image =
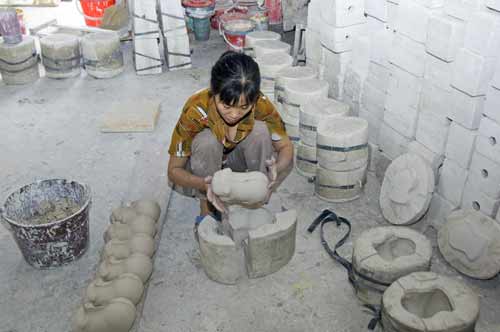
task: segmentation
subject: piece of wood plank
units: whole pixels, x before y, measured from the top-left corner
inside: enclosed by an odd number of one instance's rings
[[[148,101],[138,101],[128,100],[115,103],[109,111],[104,114],[100,130],[107,133],[118,132],[149,132],[154,131],[159,114],[159,106],[158,102]]]
[[[159,4],[161,21],[160,25],[163,37],[165,56],[169,70],[174,70],[187,68],[191,68],[191,56],[189,38],[185,23],[184,10],[180,0],[160,0]]]

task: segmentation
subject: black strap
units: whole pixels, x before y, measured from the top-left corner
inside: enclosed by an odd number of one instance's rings
[[[367,143],[363,144],[354,146],[347,147],[329,146],[327,145],[317,144],[317,149],[325,150],[328,151],[347,152],[358,150],[360,150],[365,148],[369,145]]]
[[[11,62],[4,59],[0,58],[0,62],[4,63],[8,65],[14,66],[15,65],[19,65],[27,62],[36,57],[39,58],[35,50],[31,55],[23,60],[22,60],[18,62]]]
[[[330,257],[331,257],[345,268],[347,272],[349,281],[356,291],[359,287],[355,277],[357,276],[367,281],[386,287],[390,286],[390,284],[376,280],[355,270],[351,262],[341,256],[337,251],[342,245],[344,245],[350,234],[352,229],[351,224],[346,218],[340,217],[332,211],[325,209],[310,225],[307,230],[310,233],[314,232],[318,225],[320,226],[320,237],[321,243]],[[335,245],[333,251],[324,237],[324,225],[330,222],[335,222],[338,228],[342,224],[347,225],[348,229],[346,233]],[[381,325],[381,310],[379,306],[367,305],[362,305],[374,313],[374,318],[369,322],[368,329],[373,330],[379,322]]]

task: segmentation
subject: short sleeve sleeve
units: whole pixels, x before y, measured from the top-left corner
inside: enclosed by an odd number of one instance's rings
[[[256,105],[255,118],[257,120],[264,121],[266,124],[271,134],[272,141],[279,141],[283,139],[288,139],[284,123],[275,106],[266,96],[263,95],[259,97]]]
[[[197,109],[197,106],[191,105],[186,105],[173,131],[170,146],[168,151],[170,155],[180,157],[187,157],[191,155],[191,147],[194,137],[206,127],[202,124],[203,119],[200,115],[200,113]]]

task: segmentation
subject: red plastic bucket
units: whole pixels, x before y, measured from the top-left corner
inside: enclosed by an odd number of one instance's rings
[[[75,4],[76,4],[79,11],[84,17],[87,26],[99,27],[101,23],[101,20],[104,14],[104,10],[109,7],[115,4],[117,0],[79,0],[81,7],[81,11],[78,6],[77,2],[79,1],[75,0]]]
[[[229,48],[235,50],[242,50],[245,46],[245,40],[247,34],[255,29],[255,23],[249,19],[235,19],[231,20],[222,22],[222,26],[223,32],[222,34],[224,39],[228,45]]]
[[[282,11],[281,0],[265,0],[265,6],[269,11],[269,24],[273,25],[274,24],[278,24],[282,23]]]
[[[217,8],[216,7],[214,16],[212,16],[211,21],[211,27],[216,30],[219,29],[219,25],[223,16],[226,15],[236,14],[238,17],[243,18],[247,18],[246,13],[248,12],[248,8],[243,6],[238,6],[231,8],[232,7],[224,8]]]

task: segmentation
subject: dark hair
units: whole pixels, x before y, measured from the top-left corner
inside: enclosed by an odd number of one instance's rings
[[[212,68],[211,73],[210,91],[213,96],[218,94],[222,102],[227,105],[234,106],[238,104],[242,95],[248,104],[252,104],[256,102],[260,93],[260,73],[258,65],[250,56],[232,51],[225,51]]]

